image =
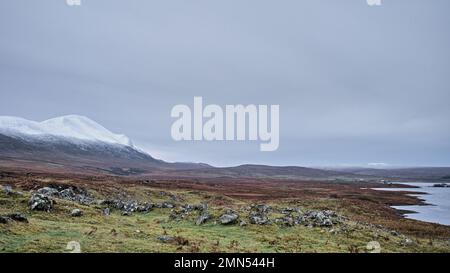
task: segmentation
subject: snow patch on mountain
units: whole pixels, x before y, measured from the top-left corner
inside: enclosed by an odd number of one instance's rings
[[[67,115],[39,122],[24,119],[18,117],[0,116],[0,133],[15,136],[31,136],[37,137],[46,136],[61,137],[71,139],[76,139],[86,141],[97,141],[134,147],[130,139],[124,135],[112,133],[108,130],[99,124],[86,117],[77,115]]]

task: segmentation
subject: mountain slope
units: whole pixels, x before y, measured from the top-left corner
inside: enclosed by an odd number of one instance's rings
[[[0,117],[0,159],[4,165],[17,165],[33,169],[46,168],[82,171],[101,171],[114,174],[134,174],[143,173],[154,168],[166,167],[167,163],[156,159],[134,147],[129,138],[123,135],[115,134],[88,118],[74,115],[70,115],[47,120],[42,122],[37,122],[15,117]]]
[[[132,147],[133,145],[128,137],[123,135],[115,134],[111,132],[99,124],[86,117],[75,115],[68,115],[47,120],[40,122],[31,121],[22,118],[5,116],[0,117],[0,133],[13,136],[29,138],[30,137],[43,139],[49,137],[57,137],[66,138],[66,140],[99,141],[114,144],[119,144]]]

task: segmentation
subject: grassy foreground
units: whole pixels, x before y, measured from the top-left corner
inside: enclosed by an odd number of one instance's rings
[[[12,221],[0,225],[0,252],[69,252],[67,246],[70,241],[80,242],[81,252],[370,252],[366,245],[372,241],[377,241],[381,247],[381,252],[450,252],[450,244],[447,238],[430,238],[426,236],[403,235],[381,226],[373,225],[354,220],[351,210],[342,209],[336,201],[324,199],[299,204],[301,209],[330,207],[346,217],[345,222],[329,228],[298,226],[288,227],[274,223],[269,225],[222,225],[216,220],[226,208],[232,208],[238,211],[246,202],[212,194],[184,191],[176,191],[164,192],[179,198],[181,203],[197,203],[202,201],[209,202],[212,218],[202,225],[195,225],[195,219],[199,216],[195,211],[183,220],[169,220],[170,209],[157,208],[147,213],[135,213],[124,217],[120,211],[114,209],[109,216],[103,215],[101,205],[85,205],[56,198],[56,203],[51,212],[31,211],[28,205],[30,194],[27,190],[19,194],[9,195],[0,192],[0,216],[18,212],[29,218],[27,223]],[[138,199],[165,200],[167,195],[161,196],[161,190],[147,187],[130,186],[126,190],[127,194]],[[69,212],[76,208],[82,209],[83,213],[82,217],[72,217]],[[174,241],[164,242],[158,238],[164,235],[172,237]],[[275,207],[284,207],[292,204],[274,203],[269,204]],[[93,195],[101,195],[98,191]]]

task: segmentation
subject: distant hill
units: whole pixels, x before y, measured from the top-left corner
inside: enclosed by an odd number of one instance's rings
[[[336,170],[352,173],[358,175],[366,175],[379,177],[383,177],[393,179],[423,180],[450,180],[450,167],[413,167],[407,168],[385,169],[361,168],[354,167],[356,168],[340,168]]]

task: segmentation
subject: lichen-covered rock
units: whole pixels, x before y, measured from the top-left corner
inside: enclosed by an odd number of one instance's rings
[[[41,188],[37,190],[37,193],[40,194],[48,196],[57,196],[59,192],[58,190],[50,187],[43,187],[45,188]]]
[[[282,225],[289,226],[289,227],[294,226],[295,222],[293,218],[288,216],[280,218],[279,218],[274,221],[277,223],[281,223]]]
[[[342,222],[342,218],[335,213],[334,211],[329,210],[326,210],[322,211],[309,211],[302,215],[298,218],[297,222],[306,226],[317,227],[315,226],[322,227],[331,227],[334,225]]]
[[[250,223],[260,225],[264,225],[269,223],[270,222],[268,217],[264,214],[256,212],[254,212],[249,215],[249,217]]]
[[[239,217],[238,215],[232,212],[226,212],[228,213],[222,214],[219,218],[219,220],[222,225],[234,224],[236,222]]]
[[[34,193],[29,201],[29,205],[31,210],[48,211],[50,211],[53,207],[54,203],[55,203],[53,199],[46,195],[38,193],[35,194]]]
[[[40,194],[55,198],[58,198],[71,201],[89,205],[95,203],[95,201],[86,191],[82,189],[77,187],[67,186],[52,186],[50,187],[46,187],[38,189],[36,193]]]

